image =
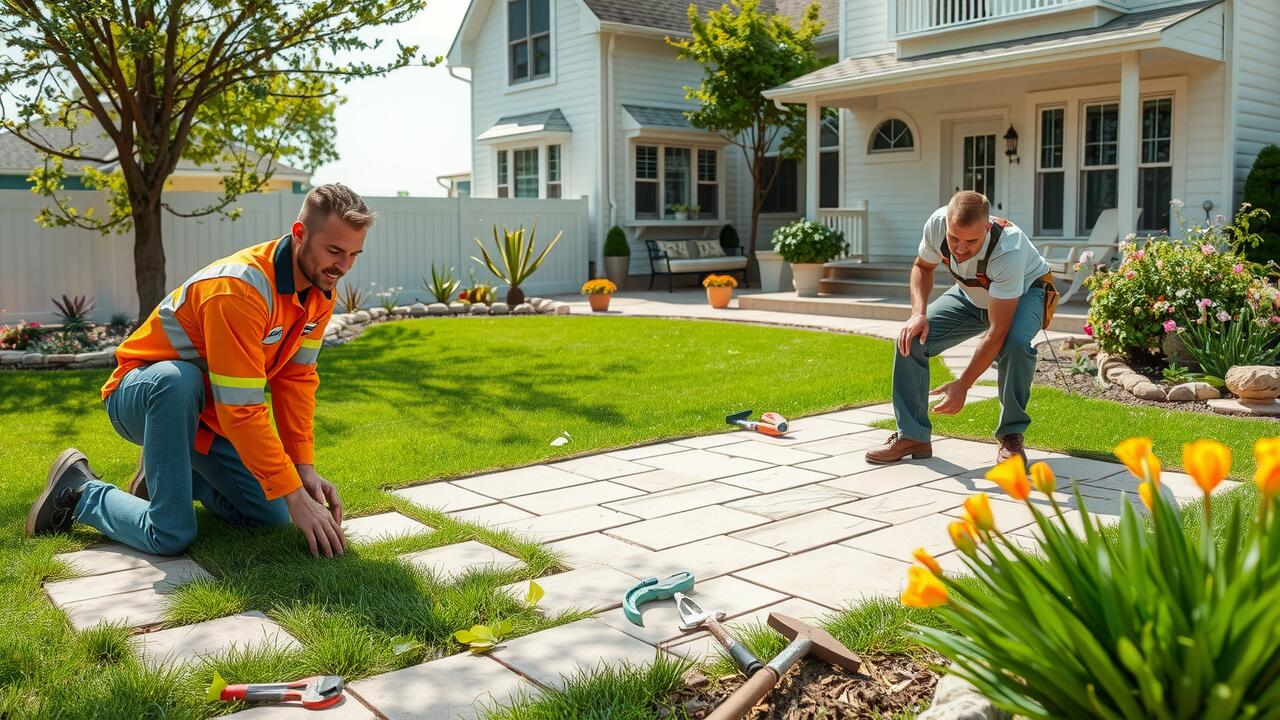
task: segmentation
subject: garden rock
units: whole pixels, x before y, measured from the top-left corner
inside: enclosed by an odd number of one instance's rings
[[[14,365],[18,364],[26,353],[22,351],[0,351],[0,365]]]
[[[358,310],[354,315],[354,320],[359,323],[366,324],[372,320],[372,317],[368,311],[364,310]]]
[[[75,356],[75,360],[77,364],[81,363],[104,362],[114,358],[114,349],[111,350],[104,350],[93,352],[80,353]]]
[[[428,315],[428,309],[426,305],[422,303],[415,303],[410,308],[410,310],[412,317],[422,317]]]
[[[377,307],[369,309],[370,317],[376,320],[384,318],[389,314],[389,310],[384,307]]]
[[[1006,720],[1010,715],[998,709],[978,691],[976,687],[964,680],[952,675],[945,675],[938,681],[932,706],[923,713],[917,716],[917,720]]]
[[[1280,367],[1262,366],[1236,366],[1229,369],[1224,379],[1227,389],[1242,400],[1263,403],[1268,403],[1280,396]]]
[[[505,315],[509,314],[510,310],[509,306],[505,303],[499,302],[494,302],[490,307],[490,313],[493,315]]]
[[[1168,400],[1174,402],[1187,402],[1200,401],[1219,398],[1220,394],[1216,388],[1204,382],[1190,382],[1177,385],[1168,390]]]
[[[432,316],[442,316],[447,315],[451,312],[449,306],[442,303],[433,303],[428,306],[428,314]]]
[[[449,309],[452,314],[456,315],[468,313],[469,308],[469,304],[462,302],[456,301],[449,304]]]
[[[1129,389],[1137,398],[1150,401],[1164,402],[1168,400],[1167,392],[1162,388],[1148,381],[1138,382],[1133,388]]]
[[[1099,352],[1094,359],[1097,366],[1100,377],[1104,377],[1110,380],[1110,370],[1122,367],[1127,369],[1127,365],[1119,358],[1106,352]]]
[[[516,315],[530,315],[536,312],[532,304],[528,303],[521,303],[511,310],[511,314]]]
[[[1133,373],[1130,368],[1122,363],[1115,363],[1114,360],[1112,364],[1104,373],[1105,378],[1110,382],[1118,382],[1121,376]]]
[[[72,354],[52,354],[50,355],[46,355],[46,364],[54,366],[64,366],[72,364],[76,361],[76,355]]]
[[[489,314],[489,307],[481,303],[475,303],[470,306],[469,312],[473,315],[485,315]]]
[[[391,312],[392,316],[402,317],[410,315],[412,309],[408,306],[398,306],[393,308]]]
[[[1126,391],[1133,392],[1134,388],[1140,383],[1149,382],[1148,378],[1131,370],[1118,376],[1114,381],[1120,384]]]
[[[570,306],[567,303],[556,301],[554,303],[552,312],[557,315],[566,315],[570,314],[571,310]]]
[[[22,356],[21,363],[24,365],[40,365],[42,366],[46,364],[46,356],[40,353],[27,353]]]

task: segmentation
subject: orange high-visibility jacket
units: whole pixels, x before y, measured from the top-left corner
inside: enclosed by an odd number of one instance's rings
[[[312,424],[318,378],[316,366],[325,328],[334,309],[333,295],[310,288],[296,293],[291,236],[287,235],[277,240],[250,247],[208,265],[167,296],[145,321],[116,351],[118,366],[102,389],[104,401],[132,368],[167,360],[186,360],[206,372],[206,402],[196,440],[196,450],[207,454],[215,432],[229,439],[270,500],[296,490],[301,484],[295,464],[312,464],[314,444]],[[265,403],[267,386],[273,400],[270,414]],[[270,426],[273,414],[278,434]]]

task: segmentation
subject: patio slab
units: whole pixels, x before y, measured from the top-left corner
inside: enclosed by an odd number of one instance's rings
[[[735,573],[735,577],[799,597],[830,608],[840,608],[864,598],[897,596],[905,584],[908,563],[891,559],[842,545],[830,545]]]
[[[493,498],[465,489],[449,482],[436,482],[393,490],[391,493],[422,507],[448,512],[472,508],[493,503]]]
[[[640,460],[682,451],[689,448],[672,442],[666,443],[658,443],[609,452],[605,454],[609,457],[632,461]]]
[[[884,444],[884,438],[888,433],[882,430],[857,426],[851,426],[855,432],[826,439],[803,443],[793,447],[797,450],[801,450],[827,456],[833,456],[859,452]]]
[[[505,523],[534,517],[533,514],[504,503],[498,503],[469,509],[456,511],[449,513],[450,516],[460,521],[485,526],[495,526]]]
[[[704,610],[724,612],[728,619],[786,599],[784,594],[732,577],[724,576],[704,582],[697,582],[694,587],[687,595],[701,605]],[[685,641],[691,636],[680,629],[680,620],[674,598],[646,603],[639,607],[644,625],[638,626],[632,623],[620,608],[602,614],[597,618],[603,623],[620,631],[654,645],[674,640]]]
[[[703,480],[713,480],[763,469],[769,467],[769,463],[742,458],[731,458],[706,450],[685,449],[681,452],[648,458],[646,464],[651,464],[659,468],[697,477]]]
[[[535,465],[453,481],[456,486],[497,499],[504,499],[577,485],[585,484],[592,481],[588,477],[546,465]]]
[[[457,719],[471,720],[479,717],[482,708],[507,703],[515,694],[537,694],[538,690],[525,679],[490,657],[463,653],[353,682],[351,688],[388,720],[420,720],[424,718]]]
[[[152,666],[189,664],[199,662],[211,656],[221,656],[228,653],[272,648],[280,650],[301,650],[301,645],[278,625],[258,611],[244,613],[184,626],[135,636],[131,639],[145,663]]]
[[[757,515],[719,506],[711,506],[635,523],[610,530],[608,534],[654,550],[660,550],[765,523],[768,519]]]
[[[511,498],[506,503],[533,514],[540,515],[551,514],[588,506],[605,504],[611,501],[642,495],[643,491],[624,485],[608,481],[597,481],[581,485]]]
[[[439,579],[456,578],[470,571],[481,570],[514,570],[523,567],[523,563],[518,559],[492,547],[475,541],[466,541],[412,553],[401,556],[402,560],[414,566],[429,572]]]
[[[167,596],[148,588],[147,589],[103,597],[87,599],[64,604],[60,607],[67,614],[72,626],[78,630],[84,630],[100,624],[118,624],[127,627],[137,627],[161,622],[168,605]]]
[[[571,610],[605,611],[620,606],[625,592],[636,584],[636,577],[607,565],[595,565],[537,578],[536,581],[546,594],[538,604],[538,608],[548,615]],[[521,581],[501,587],[502,591],[519,599],[524,598],[529,586],[528,581]]]
[[[55,559],[66,563],[74,572],[85,575],[98,575],[125,570],[147,567],[175,560],[173,556],[164,556],[148,554],[119,543],[112,542],[90,547],[80,551],[55,555]]]
[[[759,493],[769,493],[812,484],[834,478],[830,474],[789,466],[776,466],[770,468],[725,478],[718,482],[730,484],[749,489]]]
[[[776,612],[817,625],[822,620],[835,614],[831,609],[804,599],[793,597],[755,610],[732,619],[729,624],[733,627],[742,628],[752,625],[767,625],[768,614]]]
[[[729,484],[713,481],[684,486],[609,503],[605,507],[646,519],[650,519],[698,508],[722,503],[751,495],[752,491]]]
[[[703,478],[673,470],[660,469],[617,479],[615,482],[631,487],[644,492],[652,493],[705,482]]]
[[[844,505],[834,506],[833,510],[893,524],[904,522],[939,512],[946,512],[962,505],[965,498],[957,494],[919,487],[907,488],[859,500]]]
[[[398,512],[388,512],[345,520],[342,525],[342,529],[348,541],[370,543],[383,541],[399,537],[404,537],[432,532],[433,528]]]
[[[833,543],[889,526],[886,523],[828,510],[819,510],[734,533],[730,536],[792,554]]]
[[[59,606],[73,602],[147,589],[163,594],[171,591],[178,586],[196,579],[213,577],[190,558],[179,557],[155,564],[103,574],[46,583],[44,588],[53,602]]]
[[[511,521],[499,524],[496,528],[510,531],[533,539],[540,542],[550,542],[582,534],[590,533],[636,522],[637,517],[599,506],[590,506],[552,514]]]
[[[321,710],[310,710],[296,703],[256,706],[230,715],[224,716],[224,720],[301,720],[312,717],[316,720],[379,720],[378,716],[364,705],[350,692],[346,692],[338,704]]]
[[[780,520],[855,500],[862,496],[842,489],[819,484],[803,486],[768,494],[762,494],[726,503],[727,507],[753,513],[775,520]]]
[[[755,460],[777,465],[794,465],[820,459],[825,456],[820,454],[781,446],[765,444],[743,440],[744,441],[714,447],[709,451],[733,457]]]
[[[613,665],[622,661],[636,667],[651,665],[659,651],[651,645],[616,630],[592,618],[575,622],[518,638],[496,649],[491,655],[494,659],[544,687],[563,688],[567,677],[573,677],[584,671],[589,671],[607,663]]]
[[[935,513],[913,520],[879,529],[841,542],[842,545],[870,552],[894,559],[911,562],[911,553],[918,547],[922,547],[928,552],[936,556],[954,549],[947,530],[949,524],[956,521],[955,517],[939,513]]]
[[[865,462],[865,453],[867,448],[863,447],[853,451],[827,457],[822,459],[799,464],[798,468],[819,472],[832,477],[843,477],[884,467],[880,465]]]
[[[742,441],[742,436],[743,430],[737,430],[728,432],[711,435],[698,436],[675,441],[675,444],[688,448],[699,449],[706,449],[739,442]]]
[[[553,467],[598,480],[609,480],[629,475],[637,474],[653,470],[650,466],[606,455],[594,455],[553,464]]]
[[[865,497],[880,495],[907,488],[923,485],[946,477],[942,471],[922,465],[920,461],[905,461],[889,465],[873,466],[865,471],[824,482],[824,486],[844,490]]]

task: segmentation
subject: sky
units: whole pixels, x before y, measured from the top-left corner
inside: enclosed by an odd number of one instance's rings
[[[449,75],[444,63],[432,68],[415,67],[403,68],[384,77],[355,80],[341,89],[348,101],[336,111],[336,146],[340,159],[316,169],[312,183],[341,182],[366,196],[393,196],[402,191],[414,196],[445,196],[446,190],[437,183],[437,176],[470,170],[470,116],[469,85]],[[468,0],[430,0],[426,9],[410,21],[378,34],[382,37],[420,46],[420,53],[432,57],[446,54],[468,5]],[[457,74],[466,78],[469,69],[458,69]]]

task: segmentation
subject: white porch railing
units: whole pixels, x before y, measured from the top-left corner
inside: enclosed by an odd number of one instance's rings
[[[889,0],[895,11],[896,36],[901,37],[918,33],[923,33],[955,26],[1008,18],[1069,5],[1079,5],[1081,0]]]
[[[847,253],[835,260],[847,260],[852,259],[864,262],[868,261],[868,201],[859,201],[852,207],[819,209],[819,221],[831,228],[843,233],[848,247]]]

